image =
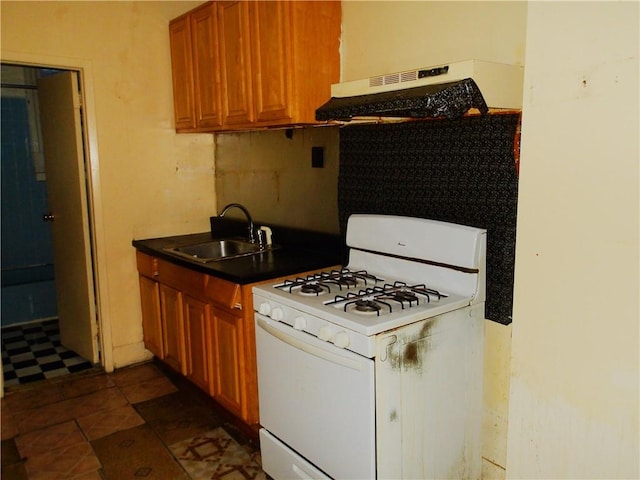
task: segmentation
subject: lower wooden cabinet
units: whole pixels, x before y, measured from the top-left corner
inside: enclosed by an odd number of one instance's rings
[[[160,305],[159,286],[158,282],[144,276],[140,275],[139,280],[141,300],[143,327],[144,342],[147,349],[152,352],[155,356],[161,359],[165,358],[164,352]]]
[[[214,346],[213,350],[215,383],[212,395],[217,401],[237,415],[243,416],[243,402],[242,387],[244,370],[241,364],[241,360],[244,356],[244,351],[241,325],[243,320],[241,316],[231,314],[220,309],[214,309]]]
[[[204,391],[210,393],[213,385],[210,359],[212,350],[211,305],[186,295],[184,299],[185,353],[186,351],[186,370],[185,374],[187,378]]]
[[[185,349],[183,311],[183,295],[181,291],[160,283],[160,301],[162,325],[164,354],[163,360],[173,369],[183,374],[186,374],[185,361]]]
[[[141,252],[137,253],[143,324],[143,336],[146,348],[175,371],[180,373],[230,411],[249,425],[258,424],[257,373],[254,336],[246,333],[253,331],[253,309],[251,291],[252,285],[238,285],[154,258]],[[149,268],[150,264],[158,267]]]

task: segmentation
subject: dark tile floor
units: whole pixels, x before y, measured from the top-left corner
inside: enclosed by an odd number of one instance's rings
[[[85,359],[61,345],[57,318],[42,322],[11,326],[2,328],[1,334],[2,360],[4,380],[4,385],[9,386],[47,379],[91,369],[93,365]]]
[[[1,405],[2,446],[1,451],[2,479],[69,479],[86,480],[154,479],[171,480],[186,479],[249,480],[266,478],[260,467],[260,454],[253,435],[247,436],[228,415],[207,396],[185,380],[156,363],[152,362],[117,370],[109,375],[96,369],[23,385],[7,386]]]

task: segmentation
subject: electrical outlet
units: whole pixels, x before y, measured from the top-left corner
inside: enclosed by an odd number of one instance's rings
[[[312,160],[311,164],[312,168],[324,168],[324,147],[312,147],[311,152],[311,160]]]

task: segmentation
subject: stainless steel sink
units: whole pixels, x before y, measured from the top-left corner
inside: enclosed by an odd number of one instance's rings
[[[219,240],[184,246],[168,248],[164,250],[168,252],[196,262],[205,263],[255,254],[265,251],[258,244],[247,241],[235,239],[224,239]]]

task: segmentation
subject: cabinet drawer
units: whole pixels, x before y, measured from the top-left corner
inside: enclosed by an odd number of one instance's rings
[[[178,289],[185,293],[197,298],[202,298],[205,284],[206,275],[162,260],[158,260],[158,280],[162,283]]]
[[[219,278],[210,276],[206,276],[205,289],[205,298],[210,301],[223,307],[230,309],[242,309],[242,305],[239,285]]]
[[[137,251],[136,254],[137,269],[139,274],[153,279],[158,276],[158,259],[149,255]]]

